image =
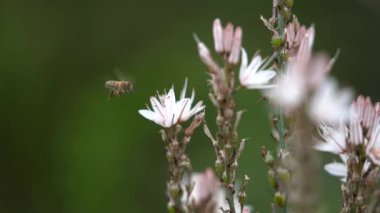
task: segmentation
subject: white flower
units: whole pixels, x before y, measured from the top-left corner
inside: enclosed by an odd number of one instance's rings
[[[184,87],[181,93],[180,100],[176,101],[175,95],[173,87],[172,87],[167,94],[159,95],[156,97],[151,97],[150,100],[153,110],[149,109],[143,109],[138,111],[142,116],[149,120],[153,121],[157,124],[163,127],[168,128],[174,125],[185,121],[197,113],[203,110],[205,107],[200,100],[192,109],[191,106],[193,102],[195,94],[193,90],[191,98],[186,98],[185,95],[186,95],[187,79],[186,79]]]
[[[242,48],[242,60],[239,75],[240,84],[244,87],[248,89],[262,89],[271,88],[275,86],[275,85],[269,83],[271,79],[275,78],[276,72],[272,70],[264,70],[263,64],[265,64],[266,60],[262,59],[260,55],[255,55],[252,60],[250,64],[248,66],[248,57],[246,52],[244,48]]]
[[[341,154],[345,152],[346,150],[346,138],[348,134],[347,128],[343,122],[340,122],[339,125],[335,126],[329,126],[324,124],[320,125],[319,130],[320,128],[320,134],[323,140],[323,142],[321,142],[316,145],[315,144],[315,149],[336,154]]]
[[[350,104],[352,100],[353,95],[351,90],[347,89],[337,90],[337,83],[332,79],[326,79],[318,88],[315,93],[310,102],[309,111],[310,116],[313,120],[318,122],[337,123],[343,119],[344,121],[348,120],[349,116],[350,108]]]
[[[348,174],[347,165],[343,163],[334,162],[332,163],[326,164],[324,168],[330,175],[340,177],[340,180],[343,182],[345,182]]]
[[[291,110],[295,108],[303,101],[305,94],[306,88],[303,77],[301,75],[297,75],[297,73],[291,72],[287,72],[281,75],[277,83],[277,87],[271,90],[266,94],[270,100],[274,102],[277,105],[283,107],[287,110]]]
[[[341,159],[342,159],[343,163],[334,162],[332,163],[326,164],[324,168],[329,174],[333,176],[340,177],[340,180],[345,183],[348,175],[348,164],[347,166],[348,156],[346,155],[340,155]],[[365,161],[364,164],[363,168],[362,173],[363,174],[367,172],[371,164],[369,161]]]

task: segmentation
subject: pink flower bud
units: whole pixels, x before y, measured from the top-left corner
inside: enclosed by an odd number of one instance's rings
[[[224,50],[223,45],[223,30],[220,19],[215,19],[213,25],[213,35],[214,39],[215,51],[220,54],[223,53]]]
[[[238,63],[239,61],[241,48],[242,38],[242,31],[241,27],[237,27],[234,34],[232,46],[231,52],[228,60],[230,64],[234,64],[234,65]]]
[[[224,50],[226,53],[230,53],[231,51],[233,39],[233,25],[232,23],[228,23],[224,30],[223,40],[224,42]]]

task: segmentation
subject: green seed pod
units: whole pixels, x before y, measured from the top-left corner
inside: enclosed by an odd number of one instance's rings
[[[175,204],[174,203],[170,201],[168,204],[167,208],[168,208],[169,213],[176,213]]]
[[[286,7],[291,8],[292,8],[294,4],[294,0],[285,0],[285,3]]]
[[[171,152],[168,151],[166,154],[166,157],[169,162],[172,162],[174,159],[174,157]]]
[[[275,172],[273,170],[269,170],[268,173],[268,181],[271,186],[275,189],[278,187],[277,181],[275,176]]]
[[[275,48],[279,48],[284,44],[284,40],[279,36],[274,36],[271,41],[272,46]]]
[[[215,163],[215,171],[219,173],[223,172],[224,170],[224,163],[221,161],[223,160],[217,159]]]
[[[245,203],[246,199],[246,197],[247,197],[245,192],[239,192],[238,195],[238,199],[240,204],[243,205]]]
[[[283,10],[283,15],[285,19],[285,20],[289,20],[292,16],[291,10],[285,7]]]
[[[274,196],[274,202],[277,206],[282,207],[285,205],[286,200],[286,196],[283,194],[279,192],[276,192]]]
[[[222,178],[223,183],[228,183],[228,176],[226,172],[224,172]]]
[[[281,181],[284,181],[282,182],[286,183],[288,182],[290,178],[290,174],[288,170],[283,168],[279,168],[278,170],[277,168],[277,172]]]
[[[174,184],[170,186],[170,195],[175,198],[179,196],[181,192],[181,191],[180,187],[176,184]]]

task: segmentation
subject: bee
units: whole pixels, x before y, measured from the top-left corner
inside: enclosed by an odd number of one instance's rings
[[[105,82],[105,86],[110,92],[108,96],[108,99],[110,99],[114,96],[119,96],[125,93],[128,93],[133,91],[133,84],[128,81],[122,81],[110,80]]]

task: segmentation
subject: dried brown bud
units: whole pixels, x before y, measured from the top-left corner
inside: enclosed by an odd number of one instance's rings
[[[204,121],[205,116],[205,112],[203,112],[198,114],[194,117],[194,118],[192,122],[189,127],[185,130],[185,136],[190,137],[191,137],[195,129],[199,127],[198,126]]]
[[[224,110],[224,114],[227,119],[232,119],[232,118],[234,114],[233,110],[229,108],[228,108]]]

